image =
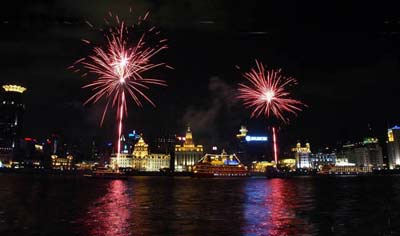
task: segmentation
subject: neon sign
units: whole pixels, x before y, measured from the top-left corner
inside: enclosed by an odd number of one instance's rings
[[[256,141],[257,142],[264,142],[268,141],[268,137],[266,136],[246,136],[245,139],[248,142]]]

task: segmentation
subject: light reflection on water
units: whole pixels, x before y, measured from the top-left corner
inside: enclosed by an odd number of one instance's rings
[[[107,235],[111,236],[116,235],[129,235],[129,227],[131,219],[131,215],[132,203],[127,191],[127,183],[122,180],[113,180],[108,183],[106,189],[107,193],[94,201],[89,208],[85,217],[83,218],[85,227],[88,231],[88,235]]]
[[[252,181],[246,183],[245,191],[248,195],[244,211],[246,222],[244,229],[244,233],[247,235],[304,235],[313,233],[313,226],[306,217],[297,217],[297,215],[301,210],[303,208],[310,210],[312,204],[306,199],[301,199],[306,202],[301,202],[299,197],[296,191],[298,191],[295,185],[291,182],[286,181],[282,179],[273,179],[260,185],[260,183]],[[310,196],[309,192],[305,195]],[[311,190],[305,189],[306,192]]]
[[[105,235],[109,236],[134,235],[277,235],[400,235],[400,177],[328,178],[258,179],[207,179],[148,177],[137,177],[127,180],[96,180],[79,177],[45,176],[0,175],[0,235]]]

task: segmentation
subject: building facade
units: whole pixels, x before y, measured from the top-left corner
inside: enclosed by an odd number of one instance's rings
[[[282,158],[278,160],[278,168],[281,170],[290,171],[294,171],[296,168],[296,159],[292,158]]]
[[[178,172],[191,171],[192,171],[193,167],[203,156],[203,145],[194,145],[193,141],[192,133],[189,126],[188,128],[185,137],[185,142],[181,145],[176,145],[175,147],[175,151],[174,170]]]
[[[348,144],[343,146],[343,150],[341,156],[343,158],[347,158],[350,163],[354,163],[356,167],[370,167],[374,169],[379,169],[384,167],[383,162],[383,158],[382,149],[379,144],[378,139],[374,138],[366,138],[361,142],[352,144]]]
[[[51,155],[51,167],[52,169],[61,170],[72,170],[73,168],[73,159],[74,159],[72,155],[69,155],[63,158],[64,157],[59,157],[56,155]]]
[[[312,168],[311,153],[310,144],[308,143],[307,142],[305,146],[301,146],[301,143],[297,143],[296,146],[297,147],[292,148],[292,151],[296,160],[296,168],[300,169],[307,168],[305,169]]]
[[[132,168],[133,170],[140,171],[156,172],[166,168],[170,168],[170,155],[164,154],[150,153],[148,144],[145,143],[141,136],[138,142],[134,145],[134,149],[132,154],[121,153],[118,158],[115,153],[111,158],[111,164],[113,168]]]
[[[336,155],[333,151],[333,153],[319,153],[311,154],[311,165],[313,169],[320,169],[325,166],[331,165],[335,165],[336,161]]]
[[[388,130],[388,139],[387,143],[388,153],[388,160],[389,168],[392,169],[399,168],[400,166],[400,128],[399,126],[395,126],[389,129]]]
[[[18,148],[20,136],[21,136],[22,122],[23,115],[25,107],[22,99],[22,95],[26,90],[26,88],[18,85],[3,85],[0,94],[0,161],[4,163],[11,161],[14,157],[15,150]]]

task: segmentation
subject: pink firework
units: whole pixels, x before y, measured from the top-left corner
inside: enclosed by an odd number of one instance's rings
[[[256,118],[264,114],[267,118],[273,116],[281,120],[285,123],[288,122],[288,118],[284,116],[284,113],[289,113],[297,115],[297,112],[302,110],[301,106],[306,106],[300,101],[290,98],[290,93],[285,89],[288,87],[297,84],[297,82],[294,78],[286,77],[281,74],[281,70],[270,70],[266,71],[263,65],[256,60],[256,68],[251,69],[250,72],[244,73],[244,78],[249,82],[248,84],[240,83],[239,86],[239,98],[243,100],[245,106],[253,109],[251,116]],[[278,157],[277,132],[276,128],[272,126],[273,152],[275,163],[278,164]]]
[[[93,49],[93,54],[85,58],[79,60],[70,68],[74,68],[78,64],[82,65],[87,72],[82,75],[85,76],[89,73],[96,75],[96,79],[82,88],[89,88],[95,93],[84,103],[95,103],[102,99],[107,100],[101,120],[102,125],[106,114],[110,107],[117,107],[118,135],[117,155],[119,156],[120,152],[120,139],[122,131],[122,119],[128,114],[127,109],[126,97],[131,97],[138,106],[142,106],[141,97],[154,106],[156,106],[144,92],[151,85],[155,85],[166,86],[166,82],[162,80],[144,77],[144,73],[155,68],[163,66],[169,67],[164,63],[152,63],[152,58],[161,51],[167,48],[166,43],[166,39],[159,40],[156,46],[151,46],[144,41],[149,34],[158,34],[153,27],[144,33],[135,41],[131,40],[128,35],[135,27],[135,25],[127,25],[116,16],[114,17],[110,12],[109,16],[116,20],[117,26],[111,27],[106,31],[100,30],[106,33],[106,46],[95,46]],[[148,12],[144,18],[139,18],[138,25],[147,18]],[[84,42],[90,44],[89,40],[81,40]],[[89,26],[93,27],[89,22]],[[80,71],[79,69],[74,71]]]
[[[285,111],[286,112],[296,115],[298,111],[301,111],[304,104],[300,101],[290,98],[290,94],[286,89],[287,87],[298,84],[294,78],[286,77],[281,74],[281,70],[266,70],[262,64],[256,60],[256,68],[251,69],[250,72],[244,73],[244,78],[249,82],[248,84],[242,83],[239,84],[239,94],[238,98],[243,100],[245,106],[253,109],[251,116],[256,117],[263,115],[267,117],[273,116],[281,120],[286,123],[289,119],[284,116]]]

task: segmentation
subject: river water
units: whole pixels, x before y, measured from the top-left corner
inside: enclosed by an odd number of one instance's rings
[[[400,176],[351,177],[302,177],[287,179],[246,178],[240,179],[198,179],[182,177],[136,177],[126,180],[104,180],[67,176],[40,176],[5,174],[0,174],[0,235],[53,235],[57,236],[70,235],[102,235],[106,236],[129,235],[266,235],[400,235]]]

